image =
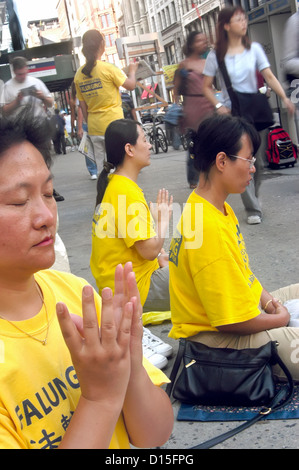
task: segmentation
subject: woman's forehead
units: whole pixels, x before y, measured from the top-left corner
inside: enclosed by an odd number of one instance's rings
[[[49,172],[48,168],[42,155],[38,149],[28,141],[24,141],[15,144],[11,146],[5,151],[0,155],[0,166],[2,175],[9,171],[13,168],[15,168],[15,172],[14,177],[17,177],[17,172],[23,172],[26,168],[27,172],[31,168],[35,170],[40,169],[41,171],[45,171]]]

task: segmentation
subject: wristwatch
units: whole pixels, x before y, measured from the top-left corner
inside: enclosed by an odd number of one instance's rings
[[[215,109],[218,109],[223,106],[223,104],[219,102],[219,104],[218,102],[215,106]]]

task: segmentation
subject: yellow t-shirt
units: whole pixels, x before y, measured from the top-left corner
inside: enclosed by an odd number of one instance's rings
[[[141,257],[134,246],[134,242],[155,237],[154,223],[150,211],[140,187],[132,180],[124,176],[113,174],[109,176],[109,181],[102,202],[95,212],[92,225],[92,248],[90,264],[91,270],[97,284],[100,293],[105,286],[114,289],[114,272],[117,265],[131,261],[134,270],[142,304],[144,304],[149,291],[151,275],[159,266],[157,259],[151,261]]]
[[[262,290],[262,286],[251,271],[244,241],[239,226],[238,221],[231,207],[225,202],[226,216],[210,203],[193,192],[190,196],[185,207],[180,221],[171,243],[169,257],[171,318],[173,326],[169,334],[172,338],[189,337],[195,335],[202,331],[217,331],[217,326],[242,322],[256,317],[260,312],[258,307]]]
[[[104,135],[107,127],[112,121],[123,118],[122,103],[119,88],[125,81],[127,77],[121,70],[114,65],[107,62],[97,61],[96,65],[91,71],[92,79],[82,73],[83,66],[79,68],[74,78],[78,100],[86,102],[88,109],[88,131],[90,135]]]
[[[60,301],[65,302],[71,312],[78,315],[82,314],[81,302],[82,288],[88,282],[68,273],[61,273],[53,270],[47,270],[36,273],[35,278],[43,293],[50,324],[47,344],[45,346],[20,332],[15,327],[5,320],[0,319],[0,449],[44,449],[57,448],[60,443],[75,410],[80,396],[80,388],[68,349],[62,336],[56,314],[55,304]],[[19,327],[40,339],[45,339],[47,327],[45,307],[34,317],[26,321],[16,322]],[[109,448],[129,448],[129,442],[122,414],[117,423]],[[144,359],[144,364],[153,383],[160,385],[168,380],[163,373],[154,367]],[[97,312],[101,310],[101,298],[95,293]]]

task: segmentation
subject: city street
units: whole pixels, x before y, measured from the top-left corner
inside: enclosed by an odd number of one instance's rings
[[[267,290],[271,291],[290,284],[299,282],[298,256],[299,250],[299,163],[294,168],[275,170],[265,170],[264,179],[261,188],[261,198],[264,214],[263,224],[250,226],[246,224],[245,214],[240,195],[231,195],[228,201],[236,212],[246,244],[253,271]],[[65,201],[57,203],[59,212],[59,233],[67,249],[72,272],[77,275],[86,279],[95,287],[95,283],[91,274],[89,266],[91,239],[91,221],[95,204],[96,190],[96,181],[91,181],[85,165],[85,158],[77,152],[69,152],[65,155],[56,156],[53,168],[55,190],[64,196]],[[173,151],[171,146],[168,153],[153,154],[151,166],[142,170],[138,183],[143,190],[147,201],[155,201],[159,188],[166,187],[173,196],[178,209],[185,203],[191,191],[187,185],[185,166],[185,150]],[[216,448],[265,449],[299,448],[299,420],[265,420],[222,444]],[[175,424],[172,436],[162,448],[169,449],[186,449],[237,426],[237,422],[179,422],[175,420]],[[174,346],[175,351],[164,372],[169,376],[178,344],[167,336],[170,329],[170,322],[165,322],[159,325],[149,326],[152,332]],[[170,226],[169,237],[165,242],[165,250],[168,250],[173,229],[176,224],[177,209]],[[174,411],[176,416],[179,407],[175,402]]]

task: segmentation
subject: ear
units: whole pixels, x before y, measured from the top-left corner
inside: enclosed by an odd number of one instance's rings
[[[227,163],[227,157],[225,152],[219,152],[216,156],[215,162],[216,168],[217,166],[218,171],[223,172],[226,167]]]
[[[225,23],[223,27],[226,32],[228,32],[230,28],[230,23]]]
[[[132,157],[133,156],[132,145],[130,143],[126,143],[124,149],[125,147],[125,151],[127,155]]]

